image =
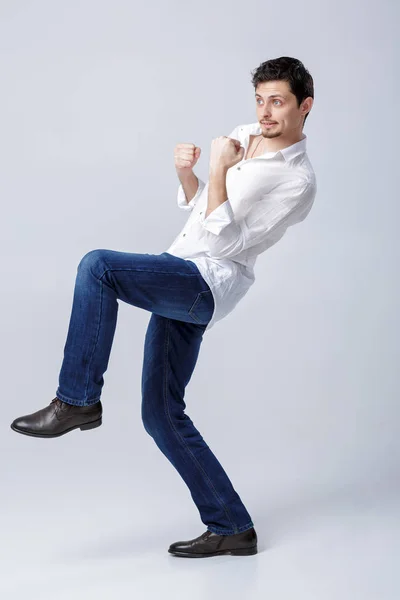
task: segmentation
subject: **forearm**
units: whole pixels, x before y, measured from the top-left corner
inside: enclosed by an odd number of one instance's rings
[[[205,216],[206,219],[211,212],[217,208],[222,204],[228,199],[226,184],[226,179],[227,169],[223,168],[219,168],[214,170],[210,169],[209,176],[208,201],[207,210]]]
[[[187,202],[189,203],[195,195],[197,191],[199,183],[198,179],[192,170],[187,171],[187,168],[184,172],[180,172],[177,168],[177,174],[184,190]]]

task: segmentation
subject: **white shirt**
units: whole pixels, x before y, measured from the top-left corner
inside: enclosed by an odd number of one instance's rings
[[[315,174],[306,152],[307,137],[304,133],[301,140],[279,151],[266,152],[254,158],[244,159],[228,169],[226,179],[228,199],[205,218],[208,202],[208,184],[198,178],[199,184],[196,194],[188,204],[182,185],[178,189],[177,203],[180,208],[191,213],[185,225],[166,252],[194,262],[212,292],[215,305],[214,312],[206,330],[210,329],[217,321],[229,314],[255,281],[254,268],[257,256],[281,239],[288,227],[303,221],[311,210],[317,190]],[[246,156],[251,134],[261,134],[261,125],[257,123],[236,126],[228,137],[239,140]]]

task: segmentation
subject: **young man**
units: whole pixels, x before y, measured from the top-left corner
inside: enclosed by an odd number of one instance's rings
[[[196,364],[204,332],[233,310],[255,280],[254,267],[257,256],[279,240],[288,227],[304,220],[313,205],[316,189],[315,175],[306,153],[306,136],[301,132],[312,106],[314,94],[312,77],[298,59],[281,57],[262,63],[253,74],[257,122],[236,127],[228,137],[220,136],[212,141],[207,185],[195,176],[192,170],[200,155],[200,149],[190,143],[178,144],[175,149],[175,166],[181,183],[178,192],[178,205],[191,213],[182,230],[168,249],[160,255],[128,253],[99,249],[87,253],[78,265],[71,316],[56,396],[46,408],[15,419],[11,425],[15,432],[38,437],[56,437],[78,428],[85,431],[102,424],[101,394],[117,321],[118,299],[152,312],[145,337],[142,379],[142,418],[145,429],[185,481],[207,530],[197,538],[171,544],[168,551],[176,556],[203,557],[225,554],[248,555],[257,553],[257,537],[251,517],[223,468],[185,411],[185,390]]]

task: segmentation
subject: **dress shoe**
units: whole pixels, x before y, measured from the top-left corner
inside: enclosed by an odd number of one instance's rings
[[[230,535],[219,535],[208,530],[198,537],[188,541],[179,541],[170,545],[168,552],[177,556],[186,557],[207,557],[227,554],[240,556],[257,554],[257,535],[254,528],[252,528],[236,534]]]
[[[12,422],[11,427],[16,432],[27,435],[46,438],[57,437],[69,432],[77,428],[84,430],[95,428],[102,424],[102,406],[100,401],[88,406],[71,405],[55,397],[48,406],[31,414],[19,417]]]

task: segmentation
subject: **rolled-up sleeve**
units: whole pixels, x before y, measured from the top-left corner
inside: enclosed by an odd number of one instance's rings
[[[180,208],[187,211],[191,211],[194,207],[196,203],[198,198],[202,192],[206,184],[197,175],[198,181],[198,188],[194,197],[188,203],[182,184],[179,185],[177,197],[177,203]]]
[[[311,183],[307,180],[295,181],[291,180],[280,183],[252,203],[251,207],[241,219],[236,220],[229,198],[206,217],[200,216],[199,220],[204,230],[210,256],[217,259],[230,258],[263,241],[280,228],[286,228],[293,223],[302,220],[310,208],[313,199]]]

